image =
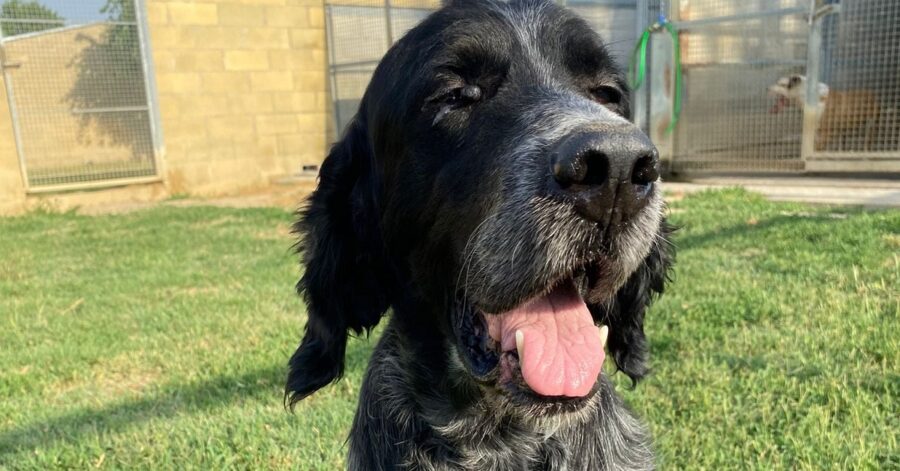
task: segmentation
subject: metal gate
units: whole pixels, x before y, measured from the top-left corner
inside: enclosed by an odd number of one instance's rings
[[[668,9],[679,32],[683,70],[683,112],[672,141],[671,166],[675,172],[743,171],[760,172],[843,171],[900,171],[900,106],[900,3],[893,0],[751,0],[738,2],[730,0],[682,0]]]
[[[375,68],[383,55],[392,44],[439,6],[439,0],[371,0],[326,0],[326,25],[329,51],[330,83],[336,130],[340,133],[355,113],[361,98]],[[631,50],[639,31],[645,27],[650,7],[639,10],[636,0],[560,0],[587,20],[603,37],[609,45],[612,54],[623,67],[627,64]],[[658,0],[651,0],[653,12],[657,8]]]
[[[5,86],[22,172],[29,192],[49,191],[159,180],[158,152],[160,137],[156,112],[151,104],[153,90],[143,0],[28,0],[5,0],[0,8],[0,49]]]
[[[683,75],[683,109],[673,134],[667,132],[671,118],[673,75],[671,43],[653,42],[646,86],[635,94],[635,119],[656,142],[673,172],[734,172],[879,171],[900,172],[900,0],[560,0],[595,26],[623,67],[640,33],[663,12],[678,29]],[[328,0],[326,7],[334,113],[337,130],[342,130],[354,113],[376,65],[391,43],[438,6],[436,0],[384,1]],[[783,83],[793,88],[783,100],[772,90]]]

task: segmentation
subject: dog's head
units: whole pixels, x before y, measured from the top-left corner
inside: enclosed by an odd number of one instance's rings
[[[781,113],[785,108],[796,107],[802,109],[804,105],[807,79],[804,75],[796,74],[781,77],[777,82],[769,87],[768,94],[776,99],[776,101],[770,110],[771,113]],[[820,103],[824,103],[827,98],[829,91],[828,86],[822,83],[818,83],[818,90]]]
[[[548,1],[459,0],[431,15],[390,49],[375,72],[355,118],[322,165],[320,183],[298,226],[304,237],[306,271],[299,285],[308,302],[309,318],[303,342],[292,359],[287,392],[293,403],[340,376],[348,329],[357,332],[373,327],[391,304],[401,329],[442,353],[447,373],[461,372],[482,390],[510,404],[545,412],[575,409],[594,393],[606,345],[620,370],[637,380],[647,372],[643,315],[653,293],[661,293],[670,257],[658,178],[658,153],[644,134],[627,120],[629,109],[627,84],[596,33],[580,18]],[[596,327],[601,323],[609,326],[609,339]]]

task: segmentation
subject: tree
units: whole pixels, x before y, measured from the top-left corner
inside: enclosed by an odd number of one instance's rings
[[[16,22],[2,21],[2,33],[4,37],[19,35],[34,32],[55,28],[62,26],[65,20],[59,14],[35,0],[30,1],[10,0],[6,0],[0,8],[0,17],[5,20],[40,20],[40,22]],[[53,22],[44,22],[48,20]]]

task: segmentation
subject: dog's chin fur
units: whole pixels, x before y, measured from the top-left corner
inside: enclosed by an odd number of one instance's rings
[[[549,187],[551,146],[577,133],[599,134],[613,128],[638,132],[625,118],[629,115],[626,82],[598,38],[582,20],[548,0],[455,0],[422,22],[391,48],[374,73],[357,115],[321,166],[320,182],[296,224],[305,271],[297,287],[307,303],[308,319],[301,344],[291,358],[285,397],[290,406],[343,376],[348,334],[369,332],[390,309],[392,316],[371,356],[350,435],[348,465],[353,470],[419,469],[424,470],[513,470],[646,469],[654,466],[648,433],[619,398],[605,372],[587,396],[571,399],[542,397],[474,370],[461,346],[460,305],[471,311],[502,313],[572,277],[584,277],[581,294],[596,324],[609,325],[608,360],[636,383],[648,373],[644,315],[653,298],[662,293],[674,255],[658,181],[627,187],[635,203],[626,210],[614,204],[633,179],[626,173],[606,177],[620,182],[603,217],[588,218],[555,187]],[[477,106],[433,103],[447,86],[448,74],[457,82],[476,83],[483,92]],[[599,84],[623,89],[620,100],[601,105],[588,91]]]

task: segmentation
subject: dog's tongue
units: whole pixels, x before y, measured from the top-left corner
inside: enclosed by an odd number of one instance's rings
[[[586,305],[571,283],[555,289],[548,294],[531,300],[512,310],[501,314],[485,316],[490,336],[501,344],[502,352],[516,350],[516,332],[521,331],[522,344],[519,350],[519,362],[524,380],[535,393],[546,396],[582,397],[590,392],[600,372],[605,356],[601,336]]]
[[[787,100],[784,96],[779,96],[774,104],[770,110],[770,113],[775,114],[780,113],[787,105]]]

